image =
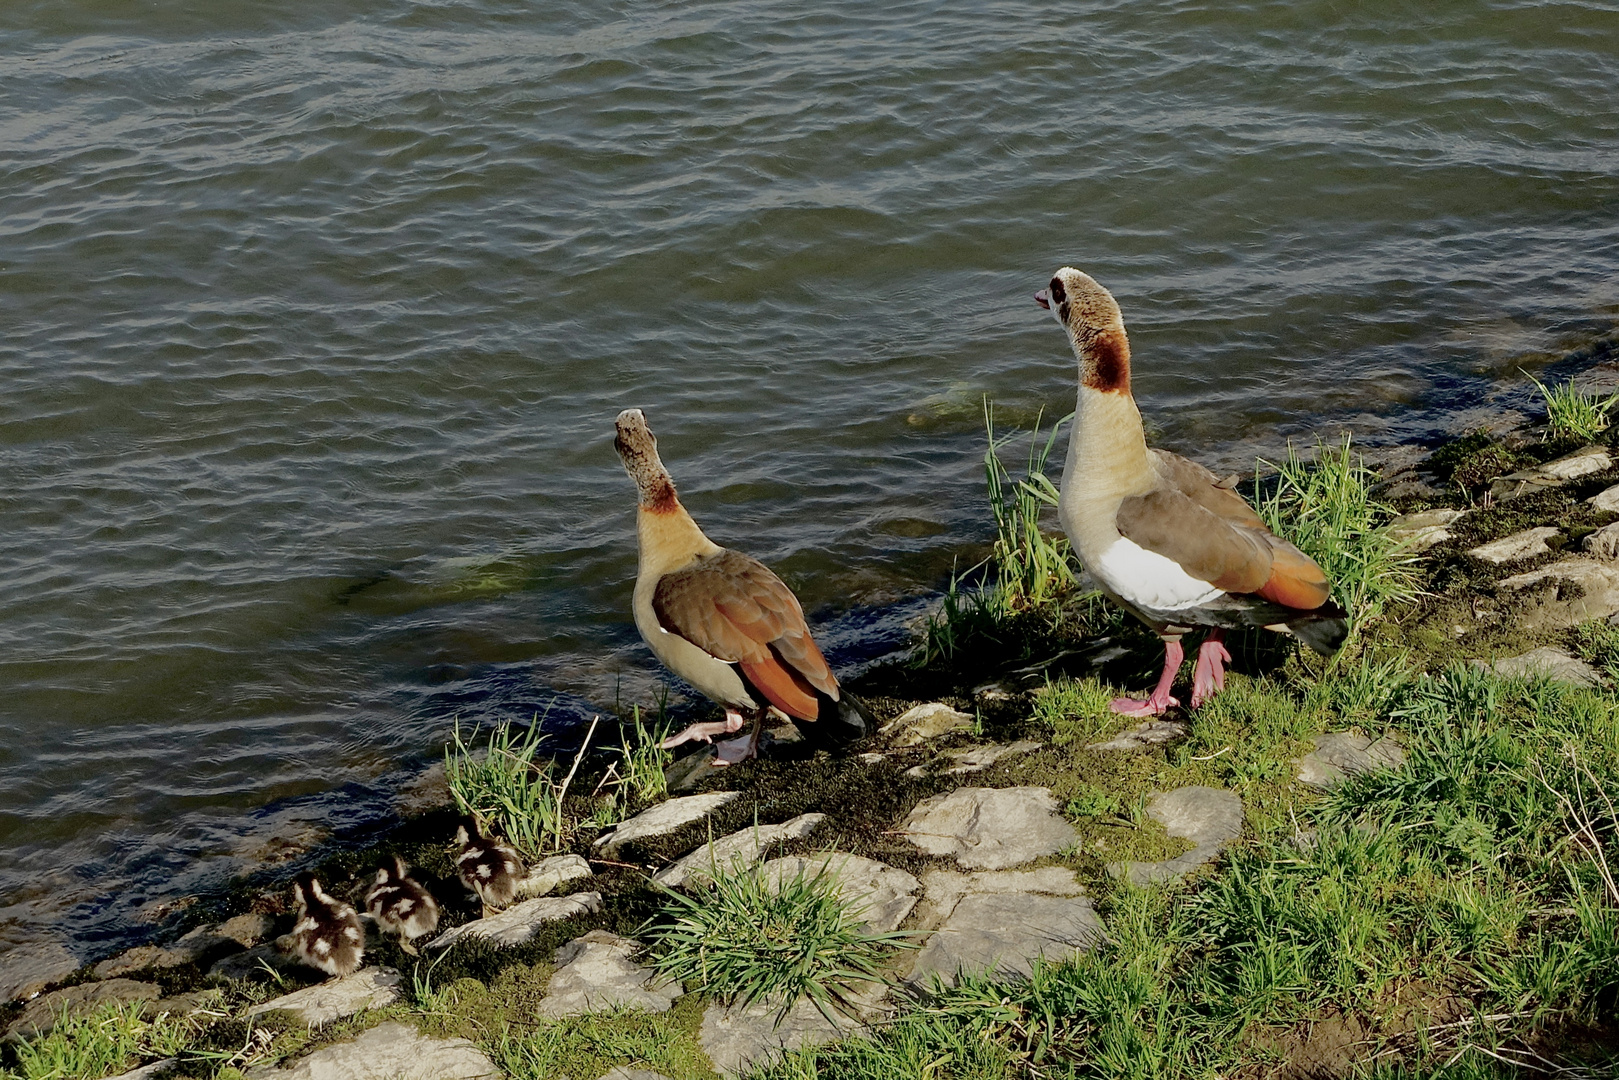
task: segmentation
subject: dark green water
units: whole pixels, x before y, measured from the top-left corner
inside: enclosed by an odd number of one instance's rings
[[[979,398],[993,395],[1009,423],[1072,407],[1072,363],[1059,330],[1029,299],[1060,263],[1086,268],[1117,293],[1134,336],[1138,394],[1161,442],[1226,468],[1345,427],[1372,446],[1459,430],[1491,404],[1498,381],[1614,324],[1619,296],[1619,11],[1616,3],[779,3],[438,0],[145,4],[66,0],[0,9],[0,871],[0,946],[55,935],[87,957],[139,936],[143,905],[218,886],[272,836],[378,820],[401,773],[437,752],[452,721],[548,714],[554,725],[651,695],[660,677],[629,623],[633,493],[610,448],[612,417],[626,405],[646,408],[689,506],[715,537],[765,558],[796,587],[845,666],[895,647],[914,605],[984,533]]]

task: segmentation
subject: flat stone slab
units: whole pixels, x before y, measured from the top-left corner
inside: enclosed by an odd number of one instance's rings
[[[694,878],[708,879],[715,868],[726,869],[739,866],[751,866],[762,858],[764,852],[777,843],[807,837],[828,816],[820,812],[801,815],[781,824],[749,827],[716,840],[681,858],[653,875],[653,880],[669,888],[681,887]]]
[[[1315,749],[1298,760],[1300,782],[1321,790],[1334,788],[1349,776],[1380,769],[1398,768],[1404,762],[1404,752],[1397,742],[1387,737],[1376,739],[1350,732],[1338,732],[1313,737]]]
[[[178,1066],[178,1058],[165,1058],[133,1070],[108,1078],[108,1080],[154,1080],[171,1072]]]
[[[1047,867],[1036,870],[987,872],[967,875],[941,870],[924,874],[926,901],[919,918],[923,926],[935,930],[917,954],[909,981],[926,984],[936,980],[949,984],[963,971],[989,972],[1000,978],[1028,977],[1035,959],[1059,959],[1091,947],[1104,936],[1101,924],[1071,869]]]
[[[952,732],[970,730],[975,719],[972,714],[959,711],[943,703],[934,702],[915,706],[879,728],[879,735],[892,737],[893,745],[897,747],[914,746]]]
[[[1192,850],[1174,858],[1157,862],[1133,862],[1109,865],[1110,871],[1138,884],[1170,880],[1188,873],[1217,857],[1226,846],[1240,836],[1243,822],[1243,810],[1240,798],[1234,792],[1202,786],[1190,786],[1154,796],[1147,808],[1148,815],[1165,826],[1168,836],[1190,840],[1196,845]]]
[[[1521,655],[1497,660],[1489,666],[1497,673],[1509,677],[1533,678],[1542,676],[1571,686],[1600,687],[1605,684],[1602,676],[1594,667],[1563,650],[1552,647],[1542,647]]]
[[[491,1060],[471,1042],[462,1038],[441,1039],[424,1036],[401,1022],[388,1022],[368,1030],[351,1041],[330,1045],[278,1069],[254,1069],[246,1074],[255,1080],[433,1080],[494,1080],[502,1075]]]
[[[1467,555],[1497,565],[1517,561],[1548,553],[1553,550],[1546,541],[1562,534],[1556,527],[1543,526],[1522,531],[1468,550]]]
[[[1128,752],[1141,750],[1166,743],[1185,736],[1190,727],[1182,721],[1157,719],[1149,719],[1107,740],[1087,745],[1087,749]]]
[[[949,750],[941,757],[946,766],[940,769],[938,760],[913,767],[905,771],[906,776],[920,778],[931,774],[944,775],[964,775],[985,771],[1004,758],[1040,749],[1044,743],[1028,740],[1020,740],[1010,744],[998,744]]]
[[[267,936],[270,919],[263,915],[238,916],[220,927],[198,927],[168,947],[147,945],[135,947],[95,965],[92,970],[97,977],[106,978],[125,975],[144,970],[170,968],[189,963],[205,966],[210,959],[237,952]]]
[[[633,1069],[619,1066],[610,1070],[599,1080],[672,1080],[663,1074],[651,1070],[641,1069]]]
[[[1619,613],[1619,567],[1609,561],[1575,555],[1536,570],[1503,579],[1497,586],[1500,590],[1530,593],[1532,598],[1520,613],[1519,625],[1526,629],[1564,629]]]
[[[808,999],[798,1002],[778,1019],[779,1004],[756,1003],[742,1010],[712,1001],[705,1010],[698,1034],[699,1043],[719,1074],[726,1077],[738,1076],[781,1056],[785,1052],[823,1044],[863,1033],[868,1028],[858,1019],[844,1016],[832,1009],[835,1021],[828,1020]],[[887,989],[880,986],[868,990],[858,987],[848,995],[856,1001],[856,1012],[861,1001],[876,1002]]]
[[[593,872],[587,860],[581,856],[569,854],[549,857],[532,866],[519,886],[518,895],[530,897],[542,897],[569,882],[592,876]]]
[[[461,925],[442,934],[426,945],[427,950],[443,950],[465,937],[483,938],[507,947],[518,945],[530,940],[543,924],[601,910],[602,894],[598,892],[583,892],[564,897],[537,898],[519,903],[497,914]]]
[[[401,977],[395,969],[382,967],[366,967],[341,978],[331,980],[252,1006],[244,1015],[250,1017],[276,1011],[286,1011],[297,1015],[306,1025],[317,1026],[354,1015],[364,1010],[382,1008],[402,1000]]]
[[[1452,538],[1449,526],[1466,514],[1465,510],[1444,508],[1400,515],[1391,520],[1386,527],[1389,534],[1401,542],[1403,551],[1412,553],[1426,551]]]
[[[913,875],[881,862],[841,852],[830,852],[812,856],[790,856],[766,862],[761,872],[765,882],[776,888],[802,874],[807,880],[823,873],[835,879],[837,893],[844,902],[859,912],[864,927],[873,931],[885,932],[895,930],[914,907],[922,883]]]
[[[1595,509],[1607,512],[1619,513],[1619,483],[1606,489],[1597,495],[1585,500]]]
[[[633,1009],[656,1013],[667,1011],[684,992],[680,982],[660,979],[652,969],[636,963],[632,958],[642,949],[638,943],[604,930],[593,930],[556,950],[554,956],[557,968],[549,980],[546,995],[535,1010],[539,1015],[556,1018],[620,1008]]]
[[[63,1013],[76,1017],[90,1013],[108,1003],[155,1002],[162,996],[157,984],[120,978],[101,981],[88,982],[50,992],[35,998],[26,1005],[20,1015],[6,1027],[5,1036],[30,1039],[49,1032]]]
[[[1071,825],[1059,816],[1057,803],[1049,789],[1040,787],[999,788],[964,788],[921,801],[901,827],[908,840],[929,855],[954,857],[959,864],[970,869],[1006,869],[1062,850],[1074,844],[1077,835]]]
[[[707,816],[741,796],[741,792],[727,791],[687,796],[671,799],[652,807],[623,823],[612,832],[598,839],[594,845],[602,850],[604,856],[612,859],[625,844],[666,835]]]
[[[1572,453],[1543,464],[1512,473],[1495,480],[1490,489],[1492,500],[1503,501],[1534,492],[1563,486],[1575,479],[1603,471],[1613,466],[1613,459],[1605,448],[1598,446],[1588,446]]]
[[[1609,559],[1619,558],[1619,522],[1614,522],[1586,536],[1582,542],[1582,549],[1600,558]]]
[[[81,963],[63,944],[53,941],[33,941],[13,945],[0,954],[0,1005],[18,998],[27,998],[49,984],[61,980],[79,969]]]

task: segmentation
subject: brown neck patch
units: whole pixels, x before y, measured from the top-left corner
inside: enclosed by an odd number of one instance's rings
[[[1085,362],[1081,377],[1082,384],[1091,390],[1130,393],[1130,356],[1128,342],[1122,331],[1110,329],[1097,334],[1086,343],[1084,350]]]
[[[673,483],[665,476],[652,482],[641,494],[640,505],[649,512],[656,514],[665,514],[672,513],[681,507]]]

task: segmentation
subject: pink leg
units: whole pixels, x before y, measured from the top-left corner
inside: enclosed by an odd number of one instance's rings
[[[1194,668],[1191,706],[1196,709],[1209,700],[1218,692],[1224,689],[1225,673],[1222,663],[1230,663],[1231,658],[1223,643],[1223,629],[1213,629],[1201,644]]]
[[[1115,698],[1110,703],[1110,710],[1123,715],[1144,717],[1160,715],[1170,707],[1180,704],[1169,692],[1176,674],[1184,658],[1184,653],[1179,641],[1165,641],[1165,663],[1158,684],[1149,698],[1144,701],[1126,698]]]
[[[711,742],[714,735],[734,733],[742,728],[744,720],[740,712],[727,708],[725,722],[701,722],[689,726],[681,732],[664,740],[659,747],[663,749],[670,749],[688,741]]]
[[[763,709],[755,718],[752,731],[749,736],[716,743],[717,753],[715,759],[710,763],[711,767],[725,767],[743,762],[757,757],[758,746],[762,732]]]

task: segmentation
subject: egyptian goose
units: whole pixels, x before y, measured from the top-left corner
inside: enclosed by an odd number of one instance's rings
[[[346,976],[359,968],[364,952],[364,934],[356,909],[328,894],[313,874],[303,873],[294,880],[291,889],[297,912],[296,922],[290,935],[290,950],[304,963],[330,975]]]
[[[515,848],[493,837],[482,833],[475,818],[469,815],[459,822],[455,838],[458,847],[454,860],[461,881],[481,900],[483,918],[508,906],[515,900],[526,871],[521,857]]]
[[[413,940],[436,931],[440,915],[437,902],[429,891],[409,876],[407,865],[397,854],[378,869],[374,882],[364,896],[365,910],[384,932],[398,936],[403,950],[413,956],[418,955]]]
[[[710,742],[715,735],[740,731],[747,713],[754,720],[751,736],[719,743],[714,765],[730,765],[756,756],[762,716],[772,707],[822,740],[852,741],[867,733],[866,718],[851,696],[843,692],[806,624],[800,604],[789,588],[759,560],[709,541],[682,505],[642,411],[628,408],[617,417],[615,447],[639,492],[637,519],[639,566],[633,597],[634,620],[643,638],[663,665],[724,708],[726,720],[694,724],[662,743],[666,749],[690,740]]]
[[[1198,708],[1224,686],[1224,630],[1258,625],[1293,635],[1324,656],[1334,654],[1348,633],[1345,612],[1330,600],[1330,584],[1319,566],[1290,543],[1274,535],[1228,481],[1181,456],[1147,447],[1140,416],[1130,391],[1130,351],[1119,306],[1109,292],[1084,272],[1063,266],[1034,298],[1064,326],[1079,363],[1078,399],[1061,488],[1059,515],[1076,554],[1102,591],[1157,632],[1165,643],[1165,664],[1156,688],[1146,700],[1114,699],[1112,710],[1130,716],[1158,715],[1180,702],[1169,691],[1184,655],[1179,639],[1196,627],[1210,628],[1194,666],[1191,705]]]

